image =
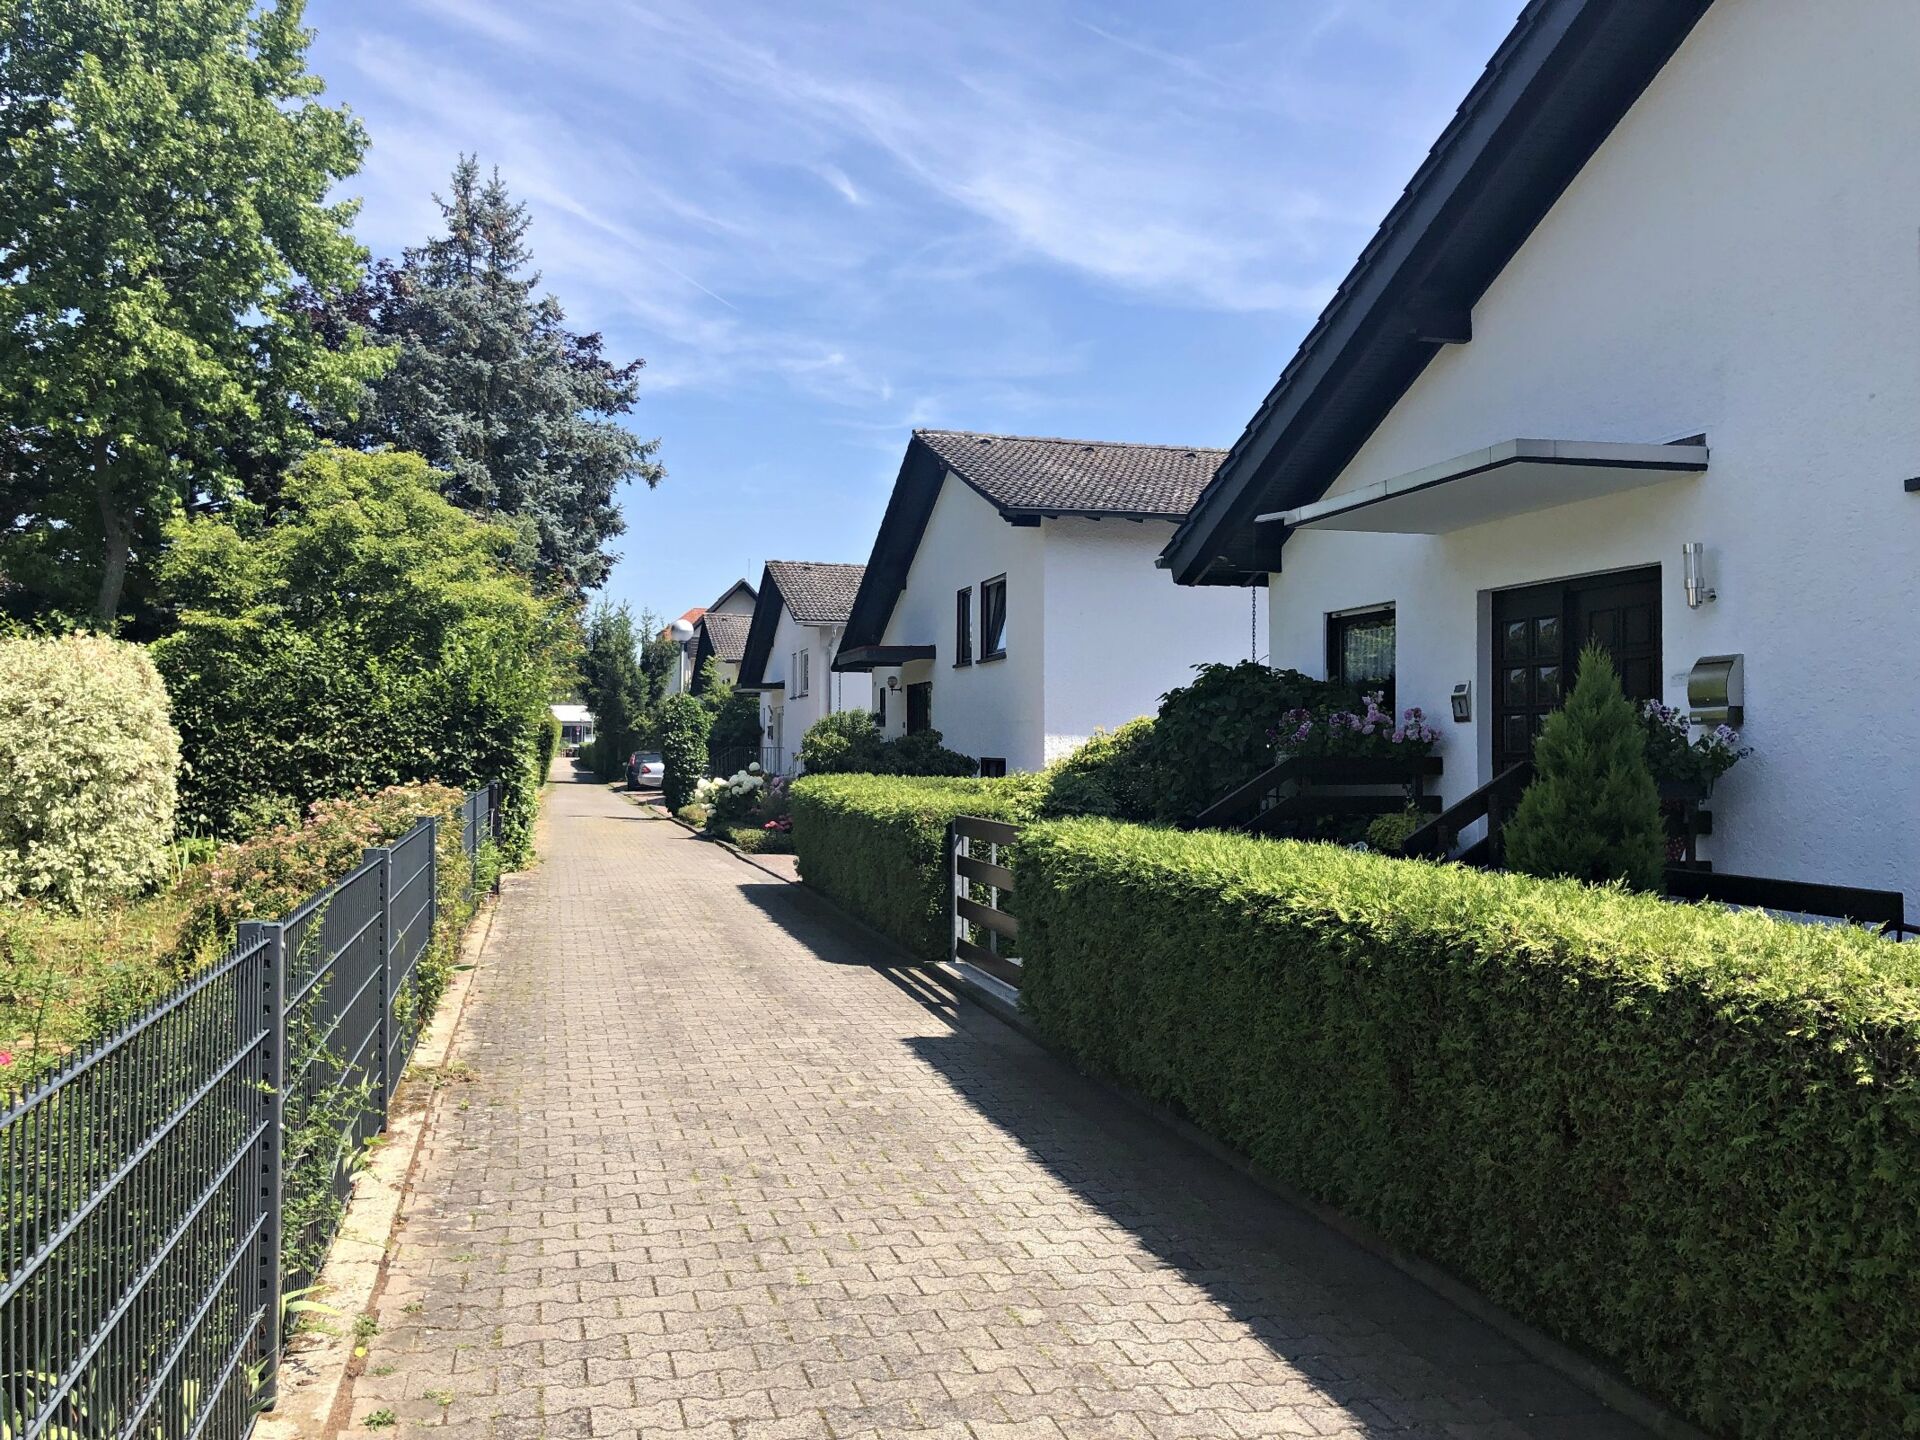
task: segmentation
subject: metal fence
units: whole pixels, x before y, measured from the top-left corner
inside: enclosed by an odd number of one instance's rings
[[[21,1095],[0,1098],[0,1437],[13,1440],[239,1440],[272,1400],[284,1291],[309,1284],[335,1232],[363,1142],[383,1128],[388,1100],[421,1030],[417,969],[430,944],[436,908],[438,820],[426,816],[393,845],[368,851],[362,865],[279,921],[242,923],[231,951],[122,1029],[75,1054]],[[499,788],[491,786],[468,796],[460,811],[462,850],[470,878],[482,842],[497,835]]]

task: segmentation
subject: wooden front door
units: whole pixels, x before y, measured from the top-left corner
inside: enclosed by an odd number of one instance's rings
[[[906,707],[905,728],[907,734],[916,734],[931,729],[931,682],[919,682],[906,685]]]
[[[1660,615],[1660,570],[1651,568],[1496,593],[1493,599],[1493,774],[1530,757],[1534,736],[1573,685],[1579,653],[1588,642],[1597,643],[1613,657],[1628,698],[1635,700],[1658,698],[1661,692]]]

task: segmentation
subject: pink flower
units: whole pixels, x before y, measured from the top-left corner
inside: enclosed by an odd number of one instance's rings
[[[9,1066],[13,1065],[13,1056],[11,1051],[4,1050],[0,1050],[0,1067]]]

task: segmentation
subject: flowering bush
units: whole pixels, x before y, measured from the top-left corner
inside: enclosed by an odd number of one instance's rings
[[[1723,724],[1690,738],[1691,725],[1686,712],[1654,701],[1646,701],[1640,712],[1649,766],[1657,781],[1711,784],[1753,751],[1741,745],[1739,732]]]
[[[1283,713],[1279,724],[1267,733],[1278,750],[1287,755],[1416,757],[1429,754],[1440,740],[1440,732],[1428,723],[1420,707],[1407,708],[1399,724],[1381,706],[1382,694],[1364,696],[1362,711],[1340,710],[1321,712],[1299,707]]]
[[[694,787],[692,803],[707,808],[706,828],[718,832],[752,817],[760,802],[766,783],[760,764],[755,762],[725,779],[714,777],[700,780]]]

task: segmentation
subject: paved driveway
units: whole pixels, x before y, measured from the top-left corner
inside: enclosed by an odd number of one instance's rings
[[[812,898],[600,787],[562,783],[552,790],[541,866],[508,882],[456,1046],[468,1076],[442,1086],[348,1425],[391,1410],[402,1434],[440,1425],[462,1436],[951,1437],[1394,1436],[1611,1438],[1642,1433],[1444,1302],[1091,1086],[996,1020],[951,1001],[877,955]]]

